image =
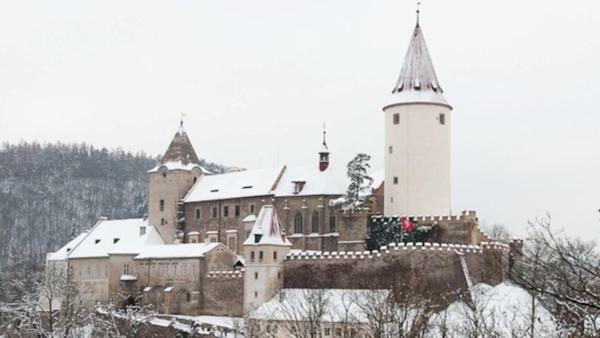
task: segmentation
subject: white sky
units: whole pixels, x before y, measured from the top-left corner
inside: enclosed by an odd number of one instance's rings
[[[46,141],[87,142],[97,146],[162,154],[177,127],[180,112],[187,112],[186,127],[200,157],[222,164],[251,168],[316,161],[323,121],[327,123],[332,160],[345,163],[359,151],[372,154],[375,169],[383,166],[383,106],[394,101],[390,96],[415,22],[415,1],[397,0],[360,1],[356,0],[283,1],[279,0],[146,1],[4,1],[0,3],[0,141]],[[476,209],[482,222],[504,224],[517,233],[524,232],[526,221],[550,212],[556,225],[577,236],[600,239],[600,113],[598,108],[600,93],[600,26],[598,1],[506,1],[424,0],[422,24],[432,57],[448,101],[453,105],[453,210]]]

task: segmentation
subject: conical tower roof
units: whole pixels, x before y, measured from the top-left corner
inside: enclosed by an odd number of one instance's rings
[[[431,103],[448,104],[443,95],[443,90],[438,80],[425,40],[422,30],[418,21],[417,22],[404,61],[398,80],[392,92],[397,100],[401,103],[417,103],[422,102]]]
[[[169,162],[181,162],[186,165],[191,163],[194,164],[201,164],[192,145],[183,127],[183,121],[182,121],[178,130],[174,136],[167,150],[163,156],[161,160],[161,164]]]
[[[251,232],[249,236],[244,243],[246,245],[256,245],[261,244],[276,245],[291,246],[290,242],[287,238],[284,231],[278,216],[277,211],[273,205],[264,205],[261,209]]]

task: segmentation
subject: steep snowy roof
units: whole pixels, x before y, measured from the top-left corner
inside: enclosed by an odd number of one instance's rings
[[[193,163],[199,164],[200,162],[192,145],[186,133],[183,128],[183,121],[182,121],[178,130],[174,136],[167,150],[161,159],[161,163],[174,162],[183,162],[184,164]]]
[[[261,209],[251,232],[249,236],[244,243],[244,245],[263,245],[261,244],[278,245],[291,246],[290,242],[285,235],[276,209],[271,205],[264,205]]]
[[[349,183],[345,167],[340,167],[331,164],[326,170],[322,171],[315,165],[310,165],[295,167],[288,167],[281,178],[274,192],[275,196],[281,197],[290,196],[330,195],[343,195],[346,191],[347,187]],[[296,193],[295,188],[295,182],[305,182],[300,192]]]
[[[185,198],[183,202],[194,202],[245,197],[262,196],[272,194],[272,190],[283,168],[281,167],[261,169],[242,171],[202,177],[195,185]]]
[[[273,298],[250,313],[249,317],[254,319],[269,320],[301,320],[309,315],[306,310],[310,308],[309,299],[316,297],[322,297],[325,301],[325,313],[323,317],[323,321],[330,322],[342,322],[346,317],[346,313],[353,318],[347,318],[354,322],[367,322],[367,316],[361,308],[361,305],[371,300],[381,298],[386,299],[389,294],[389,290],[347,289],[282,289]]]
[[[83,232],[74,238],[65,245],[56,251],[48,253],[46,257],[47,260],[63,260],[67,259],[69,253],[84,239],[87,234],[87,231]]]
[[[222,243],[193,243],[191,244],[178,244],[156,245],[150,245],[143,247],[139,255],[136,256],[135,259],[147,259],[154,258],[152,259],[171,258],[196,258],[203,257],[208,252],[218,247]]]
[[[90,230],[79,244],[69,253],[69,258],[80,258],[107,257],[112,254],[138,254],[144,246],[152,244],[163,244],[163,241],[154,227],[148,225],[147,220],[143,219],[124,219],[120,220],[101,220]],[[140,227],[145,227],[145,231],[140,231]]]
[[[448,104],[443,95],[443,90],[437,78],[421,27],[418,23],[414,30],[404,61],[398,80],[392,92],[394,94],[395,100],[401,103],[418,102],[422,102],[437,103],[446,105]]]
[[[227,199],[271,195],[279,197],[294,196],[327,195],[344,195],[349,183],[345,167],[331,165],[324,171],[319,171],[318,165],[310,165],[291,167],[286,166],[282,167],[250,170],[202,177],[184,199],[184,203]],[[296,191],[296,182],[304,182],[300,191]]]

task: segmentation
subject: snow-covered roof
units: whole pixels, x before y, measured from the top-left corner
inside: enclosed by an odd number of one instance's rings
[[[398,80],[392,92],[396,101],[400,103],[419,103],[423,102],[428,103],[448,104],[444,97],[442,88],[437,78],[421,27],[418,23],[414,30],[404,61]]]
[[[181,258],[198,258],[203,257],[208,252],[218,247],[222,243],[192,243],[188,244],[177,244],[155,245],[149,245],[144,247],[139,254],[133,259],[158,259]]]
[[[271,299],[250,313],[249,317],[253,319],[268,320],[301,320],[309,315],[306,310],[310,308],[309,303],[309,299],[315,297],[322,297],[325,301],[325,313],[323,317],[323,321],[328,322],[342,322],[346,317],[346,311],[353,318],[348,318],[355,322],[367,322],[366,315],[360,306],[365,303],[377,298],[387,299],[389,295],[389,290],[384,290],[376,289],[372,290],[364,289],[283,289]]]
[[[385,177],[385,171],[384,169],[380,169],[380,170],[375,171],[371,174],[370,175],[373,180],[372,185],[372,189],[376,189],[379,188],[384,181]]]
[[[184,164],[193,163],[199,164],[200,162],[192,145],[183,127],[183,121],[181,121],[180,125],[178,130],[174,136],[167,150],[161,159],[161,163],[174,162],[183,162]]]
[[[322,171],[315,165],[309,165],[294,167],[287,167],[280,180],[273,194],[278,197],[293,196],[330,195],[341,195],[345,194],[349,181],[347,175],[345,166],[341,167],[330,164],[326,170]],[[297,193],[295,191],[295,182],[305,182],[301,191]]]
[[[285,235],[278,216],[277,211],[272,205],[264,205],[261,209],[251,232],[249,236],[244,243],[244,245],[265,245],[263,244],[274,245],[291,246],[290,242]]]
[[[283,168],[277,167],[275,168],[269,168],[243,171],[214,175],[202,177],[194,186],[185,198],[183,202],[195,202],[245,197],[263,196],[272,194],[272,190]]]
[[[154,244],[163,244],[163,241],[154,227],[148,225],[147,220],[141,219],[101,220],[91,229],[77,246],[69,254],[69,259],[77,258],[107,257],[112,254],[138,254],[144,246]],[[147,227],[145,232],[140,232],[140,227]]]
[[[249,214],[249,215],[245,217],[242,221],[244,223],[248,223],[257,221],[256,220],[256,215],[252,214]]]
[[[150,173],[158,172],[160,168],[164,166],[168,171],[174,170],[178,170],[191,171],[195,168],[199,168],[204,174],[210,175],[213,173],[198,164],[192,163],[185,163],[181,161],[171,162],[167,162],[159,164],[153,168],[147,171]]]
[[[51,252],[47,254],[46,259],[50,261],[61,260],[66,260],[70,252],[84,239],[87,234],[87,231],[83,232],[74,238],[65,245],[56,251],[55,252]]]

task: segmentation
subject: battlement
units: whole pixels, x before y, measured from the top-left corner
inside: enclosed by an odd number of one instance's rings
[[[507,252],[512,248],[507,244],[496,242],[483,242],[479,245],[473,245],[449,243],[440,243],[418,242],[416,243],[392,243],[387,246],[382,246],[379,250],[328,252],[318,252],[312,251],[294,252],[290,253],[286,256],[286,260],[320,260],[353,259],[371,259],[392,253],[405,251],[409,252],[420,251],[449,251],[465,253],[477,253],[481,254],[485,250],[493,250]]]
[[[241,269],[242,270],[238,270],[232,271],[233,270],[221,271],[209,271],[206,276],[206,278],[243,278],[245,270]]]
[[[447,221],[455,221],[468,220],[470,221],[477,218],[476,211],[474,210],[466,210],[462,211],[461,215],[400,215],[388,216],[376,215],[371,217],[376,218],[384,218],[399,219],[405,217],[417,222],[424,222]]]

